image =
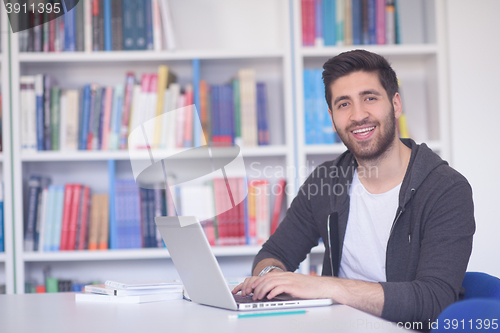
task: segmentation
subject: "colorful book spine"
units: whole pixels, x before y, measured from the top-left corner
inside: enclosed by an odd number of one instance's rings
[[[122,4],[123,16],[122,22],[123,38],[123,50],[133,50],[137,49],[136,44],[136,19],[135,15],[136,10],[135,8],[136,4],[136,0],[123,0]]]
[[[146,16],[145,9],[144,0],[136,0],[135,9],[135,40],[136,50],[147,50],[146,37]]]
[[[336,5],[335,0],[322,0],[322,12],[323,32],[324,46],[335,46],[337,43],[337,36],[336,17],[337,19],[336,10]]]
[[[112,22],[112,0],[103,0],[104,18],[104,50],[107,51],[112,51],[113,49],[113,45]]]
[[[38,199],[40,191],[41,180],[40,176],[31,176],[28,182],[28,210],[25,221],[24,228],[24,251],[33,251],[35,242],[35,233],[38,204]]]
[[[64,188],[65,188],[64,193],[64,206],[63,213],[62,226],[60,236],[60,249],[61,251],[65,250],[69,250],[69,238],[71,218],[71,211],[73,199],[73,184],[66,184]]]

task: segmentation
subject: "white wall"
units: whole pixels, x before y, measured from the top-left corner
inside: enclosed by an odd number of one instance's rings
[[[500,156],[499,152],[500,98],[500,39],[498,35],[500,28],[500,0],[447,0],[447,11],[451,121],[452,166],[467,177],[472,186],[474,194],[476,229],[473,251],[468,269],[470,271],[483,271],[500,277],[500,194]]]

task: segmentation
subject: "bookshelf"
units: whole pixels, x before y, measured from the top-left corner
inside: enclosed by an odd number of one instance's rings
[[[403,107],[407,113],[410,130],[417,142],[425,142],[445,159],[450,157],[446,71],[445,22],[445,0],[423,0],[429,15],[427,42],[422,44],[303,47],[301,36],[301,0],[247,0],[236,2],[229,0],[169,0],[178,46],[175,51],[138,51],[31,53],[19,52],[18,34],[10,34],[10,45],[5,32],[10,30],[2,6],[2,51],[0,58],[2,86],[2,110],[12,110],[3,114],[4,153],[0,153],[0,173],[4,182],[6,197],[4,205],[14,209],[5,209],[6,252],[0,254],[0,284],[6,283],[8,292],[24,293],[24,282],[30,280],[43,281],[44,270],[49,266],[53,277],[78,280],[84,282],[126,276],[130,278],[178,278],[167,251],[163,249],[144,249],[93,251],[25,252],[23,248],[23,227],[27,201],[27,181],[32,174],[50,175],[53,184],[61,185],[71,182],[84,183],[96,193],[108,193],[110,177],[107,164],[111,161],[116,167],[117,178],[132,178],[128,151],[47,151],[31,153],[21,151],[20,84],[20,75],[50,74],[61,87],[74,89],[93,82],[103,85],[123,83],[127,71],[133,70],[137,78],[144,73],[156,73],[159,65],[166,64],[175,72],[182,86],[193,81],[194,71],[193,60],[200,60],[200,77],[212,84],[227,83],[242,68],[255,68],[257,81],[264,81],[268,85],[271,137],[269,146],[242,147],[248,174],[257,161],[259,171],[286,171],[288,206],[306,175],[296,170],[309,169],[346,151],[343,144],[305,144],[303,70],[320,68],[327,59],[339,53],[356,48],[364,48],[387,57],[402,80]],[[249,274],[251,263],[260,246],[225,246],[213,248],[225,275],[229,277]],[[301,272],[308,273],[310,264],[321,264],[324,247],[321,243],[301,267]],[[135,157],[146,162],[150,156],[145,151]]]
[[[60,87],[74,89],[93,82],[103,85],[113,85],[124,82],[126,72],[133,70],[137,78],[144,73],[156,73],[159,65],[167,65],[177,76],[177,80],[182,86],[193,81],[194,71],[193,60],[198,59],[200,63],[199,77],[211,84],[223,84],[232,79],[241,68],[255,68],[256,81],[266,82],[268,96],[270,139],[270,146],[242,147],[247,173],[251,173],[256,164],[258,170],[294,165],[293,118],[289,116],[292,108],[292,86],[290,40],[289,2],[285,0],[269,2],[264,0],[235,3],[229,0],[219,0],[208,2],[200,0],[169,0],[178,47],[175,51],[138,51],[31,53],[19,52],[19,39],[12,33],[10,42],[13,109],[12,129],[20,129],[20,75],[48,74],[55,78]],[[20,171],[13,175],[14,186],[20,190],[15,192],[15,211],[16,293],[24,293],[24,282],[32,280],[42,283],[45,268],[50,267],[51,276],[84,282],[125,276],[129,278],[178,278],[167,251],[163,249],[140,249],[93,251],[25,252],[23,246],[23,223],[27,210],[27,181],[32,174],[51,176],[52,184],[62,185],[72,182],[78,182],[89,186],[94,193],[105,193],[109,191],[109,180],[108,163],[112,162],[116,169],[116,178],[133,178],[128,151],[54,151],[26,152],[21,150],[21,133],[13,130],[13,169]],[[249,274],[253,257],[259,250],[259,246],[226,246],[213,248],[226,276],[240,276]],[[293,175],[287,175],[287,179],[289,193],[295,193]],[[149,154],[145,151],[134,157],[145,161],[149,160]],[[206,27],[194,32],[193,25]],[[294,196],[289,195],[286,200],[288,206]],[[223,154],[225,148],[218,148]],[[270,179],[271,184],[278,179]]]
[[[441,0],[432,1],[426,0],[420,0],[424,10],[423,21],[418,23],[425,26],[425,44],[364,45],[334,46],[302,46],[302,27],[301,0],[293,0],[293,26],[294,80],[296,116],[296,145],[298,166],[310,171],[325,161],[334,159],[345,151],[346,147],[342,143],[326,144],[306,144],[305,133],[304,78],[304,69],[320,69],[328,59],[340,53],[359,48],[380,54],[387,58],[395,70],[401,82],[400,92],[403,103],[403,110],[407,116],[411,137],[418,143],[424,142],[445,160],[450,158],[449,118],[448,103],[446,98],[448,86],[447,79],[445,22],[441,18],[445,17],[445,1]],[[313,264],[321,264],[322,256],[313,254],[309,260]],[[303,183],[307,177],[302,174],[297,181],[298,185]],[[403,20],[399,24],[406,24]],[[306,270],[309,265],[305,265]]]
[[[9,48],[8,21],[4,5],[0,7],[0,25],[1,33],[0,40],[1,45],[0,62],[0,83],[2,98],[1,106],[2,110],[2,152],[0,152],[0,180],[3,184],[4,202],[3,216],[4,226],[4,252],[0,252],[0,285],[5,285],[5,289],[6,293],[11,294],[15,292],[14,270],[13,233],[12,190],[11,147],[11,128],[10,123],[11,119],[10,106],[9,62]]]

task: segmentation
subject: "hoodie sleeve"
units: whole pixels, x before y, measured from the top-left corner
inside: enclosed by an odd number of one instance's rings
[[[428,323],[436,320],[439,314],[450,304],[457,301],[472,248],[472,238],[475,231],[474,213],[471,187],[465,179],[450,185],[435,201],[430,193],[427,203],[432,207],[422,223],[419,254],[415,279],[409,282],[382,282],[385,298],[382,317],[389,320],[399,322],[422,322],[425,329]]]
[[[317,245],[320,236],[315,222],[310,196],[315,193],[310,188],[315,188],[317,179],[312,174],[301,187],[298,193],[287,212],[285,217],[273,235],[264,244],[254,260],[252,268],[252,272],[257,264],[262,260],[268,258],[272,258],[277,259],[283,263],[288,271],[294,271],[298,268],[300,263],[305,259],[311,248]]]

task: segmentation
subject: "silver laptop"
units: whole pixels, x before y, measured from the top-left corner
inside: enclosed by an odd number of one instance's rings
[[[197,218],[189,216],[180,216],[178,217],[156,217],[155,221],[175,266],[192,301],[206,305],[228,309],[244,311],[299,307],[324,306],[333,304],[332,299],[302,299],[280,295],[271,300],[263,300],[253,301],[251,296],[244,297],[239,294],[233,296],[212,251],[211,247]]]

